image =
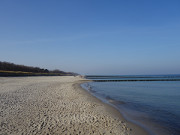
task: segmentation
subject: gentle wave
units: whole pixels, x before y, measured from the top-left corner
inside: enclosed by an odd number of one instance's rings
[[[180,132],[180,81],[162,81],[156,82],[158,81],[150,82],[143,81],[141,82],[92,82],[85,84],[86,90],[88,86],[88,91],[105,102],[113,105],[118,108],[122,111],[124,111],[128,118],[132,119],[131,120],[141,124],[157,132],[157,134],[167,134],[178,135]],[[180,77],[177,74],[176,76],[170,77],[176,79]],[[162,79],[162,76],[158,76],[158,78]],[[113,78],[105,78],[108,79],[115,79]],[[136,77],[134,75],[133,79]],[[132,79],[131,77],[127,79]]]

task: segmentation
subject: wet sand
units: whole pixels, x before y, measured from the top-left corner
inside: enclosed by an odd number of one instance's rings
[[[145,135],[147,134],[144,130],[137,126],[133,124],[126,121],[118,111],[114,108],[102,102],[81,88],[80,85],[84,80],[78,77],[5,77],[0,77],[0,134],[14,135],[25,134],[53,134],[57,135],[61,134],[64,135],[95,134],[130,135]]]

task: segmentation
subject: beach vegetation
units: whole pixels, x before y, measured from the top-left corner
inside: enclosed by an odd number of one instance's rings
[[[52,71],[50,70],[37,67],[28,66],[22,65],[18,65],[13,63],[5,62],[1,62],[0,60],[0,76],[70,76],[74,75],[72,76],[78,75],[78,74],[71,72],[65,72],[58,69],[52,70]]]

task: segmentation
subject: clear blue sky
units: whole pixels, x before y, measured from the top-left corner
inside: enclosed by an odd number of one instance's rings
[[[50,69],[60,69],[66,71],[71,71],[83,74],[157,74],[180,74],[180,0],[47,0],[31,0],[27,1],[23,0],[0,0],[0,61],[5,61],[32,66],[37,66]]]

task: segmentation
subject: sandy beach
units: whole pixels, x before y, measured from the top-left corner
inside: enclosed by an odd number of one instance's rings
[[[6,135],[14,134],[12,135],[28,134],[57,135],[61,134],[64,135],[76,135],[83,134],[81,135],[97,134],[101,135],[105,134],[120,135],[145,135],[147,134],[144,130],[137,126],[133,124],[126,121],[117,110],[110,106],[102,102],[80,87],[80,84],[85,80],[78,77],[68,76],[70,77],[5,77],[1,77],[0,80],[0,135]]]

